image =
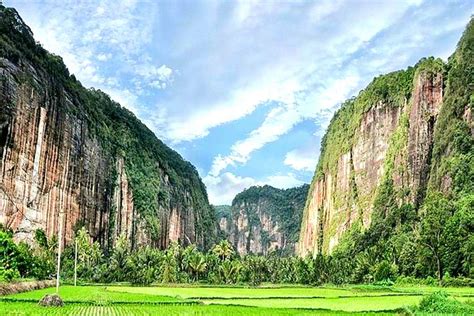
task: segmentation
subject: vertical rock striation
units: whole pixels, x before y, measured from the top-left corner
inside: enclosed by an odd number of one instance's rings
[[[315,175],[310,188],[303,216],[298,252],[301,256],[332,252],[346,232],[357,222],[363,229],[369,227],[375,212],[388,212],[384,205],[387,196],[393,196],[396,204],[411,204],[416,211],[421,207],[428,191],[440,191],[453,198],[460,192],[472,194],[474,156],[473,151],[473,78],[474,24],[471,20],[456,51],[446,65],[442,60],[433,58],[423,59],[414,67],[375,78],[372,83],[355,98],[346,101],[334,116],[322,141],[322,149]]]
[[[228,238],[234,246],[239,254],[243,255],[251,253],[256,254],[267,254],[271,252],[276,252],[284,255],[293,254],[299,233],[299,227],[305,199],[308,191],[309,185],[302,185],[304,186],[284,190],[274,188],[270,186],[257,186],[251,187],[238,194],[233,200],[231,209],[227,212],[222,211],[218,213],[221,223],[221,231],[223,231],[223,236]]]
[[[360,111],[359,119],[356,115],[357,126],[350,138],[350,145],[347,151],[338,153],[336,157],[328,157],[326,153],[322,153],[323,158],[336,160],[335,168],[325,167],[320,163],[309,194],[303,220],[300,237],[299,252],[303,256],[309,253],[330,253],[339,242],[344,233],[355,223],[360,222],[364,228],[370,225],[375,201],[382,182],[386,178],[392,179],[397,187],[408,191],[408,197],[400,197],[400,201],[406,201],[418,206],[423,199],[429,174],[434,128],[438,112],[442,103],[443,89],[443,76],[442,69],[428,70],[423,67],[432,60],[421,62],[415,67],[402,72],[409,81],[397,83],[395,96],[375,94],[374,98],[368,103],[366,94],[373,93],[374,85],[376,93],[381,80],[390,82],[391,77],[401,77],[395,73],[379,77],[351,103],[354,108],[344,107],[340,111]],[[406,86],[409,82],[409,93],[405,94]],[[329,126],[330,130],[341,126]],[[332,138],[328,137],[325,142],[331,142]]]
[[[163,248],[173,241],[179,241],[185,244],[196,243],[202,246],[209,246],[215,235],[215,214],[208,202],[206,190],[194,167],[165,145],[130,112],[113,101],[104,92],[84,88],[74,77],[70,76],[60,57],[51,55],[35,42],[31,31],[23,22],[15,10],[0,6],[0,223],[14,231],[16,239],[31,241],[36,229],[44,229],[49,236],[56,234],[60,224],[64,225],[64,241],[69,242],[78,226],[86,226],[93,237],[105,247],[110,247],[118,235],[125,233],[133,246],[147,244]]]

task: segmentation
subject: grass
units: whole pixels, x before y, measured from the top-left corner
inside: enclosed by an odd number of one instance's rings
[[[390,291],[378,292],[372,292],[352,291],[349,289],[323,288],[305,288],[299,287],[293,288],[289,287],[283,288],[236,288],[224,287],[220,288],[214,287],[204,287],[200,288],[192,287],[181,287],[177,288],[165,287],[137,287],[109,286],[107,290],[117,292],[125,292],[137,294],[159,295],[166,296],[173,296],[182,298],[195,299],[226,298],[224,299],[237,298],[300,298],[304,297],[309,298],[332,298],[341,297],[364,296],[399,295]]]
[[[237,287],[203,287],[193,286],[175,287],[163,286],[141,287],[115,285],[96,286],[61,286],[60,294],[65,302],[64,308],[48,308],[40,307],[36,304],[44,295],[54,293],[55,287],[0,297],[0,315],[155,315],[160,314],[169,315],[299,315],[361,313],[366,314],[394,314],[406,309],[422,312],[416,308],[426,295],[437,291],[441,288],[424,286],[384,287],[368,286],[328,287],[303,287],[297,286],[253,288]],[[454,296],[441,304],[465,307],[465,301],[472,300],[473,288],[442,288],[448,293]]]
[[[426,295],[424,294],[430,294],[438,291],[442,288],[442,291],[454,296],[459,296],[470,297],[474,298],[474,288],[468,287],[441,287],[443,288],[432,286],[397,286],[393,288],[393,291],[405,293],[414,293]]]
[[[77,287],[71,286],[60,286],[60,295],[63,301],[73,303],[89,303],[97,305],[103,305],[115,303],[150,303],[154,304],[165,303],[193,303],[189,300],[184,300],[169,296],[151,295],[136,293],[115,292],[111,291],[110,292],[106,286],[81,286]],[[37,302],[45,295],[55,293],[55,288],[47,288],[45,289],[9,295],[2,298],[0,300],[15,300]]]
[[[387,311],[395,311],[402,308],[418,304],[421,300],[422,296],[368,296],[364,297],[332,298],[298,299],[246,299],[220,300],[205,300],[205,304],[229,304],[259,307],[274,308],[296,308],[336,310],[338,311],[355,312],[372,311],[370,312]]]
[[[211,316],[232,315],[259,315],[263,316],[270,315],[282,316],[289,315],[339,315],[347,313],[338,311],[322,310],[297,310],[285,308],[281,309],[275,308],[266,308],[235,306],[203,305],[184,306],[176,305],[171,306],[167,305],[162,306],[137,304],[119,305],[99,306],[80,304],[69,304],[61,308],[47,307],[39,307],[36,303],[24,302],[2,302],[0,305],[0,315],[101,315],[165,315],[169,316],[176,315],[207,315]],[[374,313],[358,313],[361,315],[375,315]],[[391,315],[389,313],[377,313],[376,315]]]

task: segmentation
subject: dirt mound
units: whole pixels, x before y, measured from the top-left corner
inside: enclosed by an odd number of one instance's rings
[[[39,305],[44,306],[53,306],[57,307],[62,306],[64,305],[63,301],[58,294],[47,294],[40,300]]]

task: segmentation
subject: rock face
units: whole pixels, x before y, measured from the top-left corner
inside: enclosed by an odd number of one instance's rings
[[[205,188],[194,167],[165,145],[130,112],[99,91],[85,88],[69,73],[59,57],[50,54],[35,43],[30,30],[23,22],[15,10],[0,7],[0,223],[14,231],[16,239],[31,241],[36,229],[44,229],[48,236],[58,233],[59,225],[63,225],[64,243],[72,239],[75,229],[85,225],[92,237],[106,247],[112,246],[116,237],[124,232],[133,246],[148,244],[164,248],[172,241],[179,241],[185,244],[194,243],[205,246],[212,241],[216,233],[214,212],[209,204]]]
[[[474,27],[472,20],[448,67],[440,59],[423,59],[414,67],[375,78],[373,82],[355,98],[348,100],[335,115],[322,142],[322,150],[315,175],[310,188],[303,216],[298,252],[302,256],[320,253],[331,253],[347,230],[357,223],[366,229],[370,224],[376,207],[378,212],[383,210],[381,197],[387,188],[393,190],[397,205],[410,204],[418,210],[428,190],[448,192],[452,191],[454,176],[449,174],[459,172],[454,170],[451,156],[464,161],[472,160],[472,153],[466,144],[472,141],[473,132],[472,103],[472,51]],[[466,137],[464,145],[456,146],[456,140],[465,130],[470,131],[470,137]]]
[[[270,186],[260,186],[251,187],[238,194],[233,200],[230,212],[224,213],[225,212],[218,213],[222,235],[229,239],[239,254],[244,255],[249,253],[258,254],[267,254],[273,251],[283,255],[293,254],[298,237],[301,217],[309,185],[304,185],[300,187],[283,190],[274,188]]]
[[[342,236],[355,222],[360,221],[364,227],[369,227],[377,193],[387,168],[388,159],[392,156],[388,150],[394,138],[399,137],[402,127],[402,115],[408,117],[409,130],[407,141],[397,154],[397,177],[398,185],[409,189],[409,200],[416,204],[425,187],[433,139],[433,128],[442,98],[443,81],[441,73],[426,73],[421,71],[416,73],[413,87],[413,95],[411,99],[395,104],[379,99],[361,115],[350,146],[349,150],[340,154],[333,170],[323,170],[323,176],[315,177],[308,197],[300,239],[299,250],[300,254],[326,252],[330,253],[339,242]],[[407,70],[407,75],[412,76],[415,72]]]

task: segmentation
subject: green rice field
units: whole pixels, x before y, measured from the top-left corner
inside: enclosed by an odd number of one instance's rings
[[[67,286],[60,287],[60,294],[65,303],[64,308],[39,307],[38,302],[45,294],[55,293],[55,288],[49,288],[0,297],[0,315],[266,315],[365,314],[389,315],[400,313],[403,308],[418,305],[423,296],[441,289],[436,287],[366,287],[362,286],[344,287],[265,287],[253,288],[233,287],[161,286],[137,287],[113,285],[105,286]],[[463,301],[474,299],[474,288],[442,288],[456,300]]]

